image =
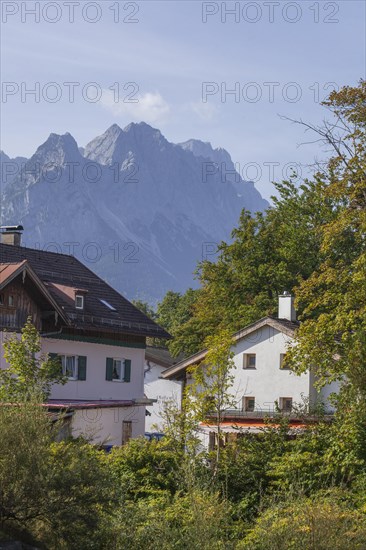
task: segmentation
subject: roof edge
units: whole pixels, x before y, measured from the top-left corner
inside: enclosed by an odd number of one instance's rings
[[[233,339],[236,343],[249,334],[267,325],[293,338],[296,330],[285,325],[280,321],[285,321],[285,320],[273,318],[274,317],[267,316],[241,329],[233,334]],[[170,367],[161,373],[161,377],[164,379],[172,378],[176,375],[190,366],[202,361],[205,357],[208,351],[206,348],[194,354]]]
[[[16,278],[16,277],[25,272],[31,279],[59,315],[67,325],[70,325],[70,322],[63,311],[51,295],[46,287],[42,281],[32,268],[27,259],[20,262],[19,266],[8,278],[1,282],[0,287],[0,291],[4,288]]]

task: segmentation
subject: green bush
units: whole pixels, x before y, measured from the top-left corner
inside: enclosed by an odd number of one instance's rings
[[[296,500],[280,503],[273,503],[257,520],[254,526],[244,540],[238,544],[237,550],[297,550],[301,548],[305,550],[343,550],[347,548],[354,550],[363,550],[366,546],[366,515],[355,507],[343,493],[336,490],[326,495],[321,494],[315,495],[311,498],[304,497]]]

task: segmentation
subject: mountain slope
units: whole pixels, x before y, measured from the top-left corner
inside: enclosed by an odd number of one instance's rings
[[[12,159],[1,150],[0,151],[0,192],[4,191],[6,186],[12,181],[21,170],[27,161],[26,157],[17,157]]]
[[[178,145],[168,142],[160,131],[144,123],[127,125],[123,130],[117,125],[111,126],[104,134],[93,139],[84,149],[80,149],[72,136],[51,134],[27,163],[24,171],[8,184],[3,194],[3,223],[23,223],[25,230],[23,241],[28,246],[39,246],[64,252],[72,252],[119,290],[131,298],[139,297],[154,302],[162,297],[168,289],[183,291],[194,284],[192,273],[203,256],[223,239],[228,239],[243,207],[253,210],[264,210],[267,205],[253,185],[242,181],[240,176],[222,175],[221,166],[211,168],[219,159],[224,158],[226,163],[232,162],[229,154],[224,150],[213,150],[208,143],[203,149],[196,140]]]

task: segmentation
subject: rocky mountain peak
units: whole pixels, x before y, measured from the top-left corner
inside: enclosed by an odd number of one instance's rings
[[[261,212],[269,205],[251,183],[245,182],[239,177],[239,184],[230,177],[226,180],[222,177],[222,162],[229,168],[233,167],[230,155],[225,149],[214,149],[210,143],[192,139],[180,145],[169,142],[159,130],[142,122],[129,124],[123,130],[115,123],[80,150],[74,138],[68,133],[61,135],[52,133],[26,164],[26,169],[9,183],[3,195],[3,222],[9,224],[22,223],[25,228],[24,244],[33,247],[36,241],[42,246],[52,241],[62,248],[62,243],[73,242],[79,243],[75,254],[88,264],[88,259],[81,252],[93,242],[100,260],[89,266],[128,297],[145,299],[153,303],[162,298],[167,290],[184,291],[195,283],[192,273],[205,255],[206,247],[211,253],[213,244],[230,238],[231,231],[237,223],[242,209]],[[203,178],[203,162],[206,158],[218,163],[217,170],[208,178]],[[75,171],[68,170],[67,161],[76,163]]]
[[[54,133],[51,133],[45,142],[39,146],[35,154],[38,162],[58,162],[62,164],[67,161],[74,161],[79,159],[81,155],[79,151],[77,142],[71,134],[68,132],[62,135]]]

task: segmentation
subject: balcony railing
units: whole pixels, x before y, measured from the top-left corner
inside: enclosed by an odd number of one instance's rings
[[[241,420],[251,420],[258,419],[262,420],[266,418],[272,419],[285,417],[291,420],[305,421],[303,420],[314,421],[319,420],[319,418],[332,418],[334,413],[330,411],[326,411],[321,415],[313,412],[307,413],[300,413],[296,411],[279,411],[276,409],[271,409],[269,408],[265,410],[263,409],[251,411],[246,411],[238,409],[229,409],[222,412],[220,416],[223,421],[228,421],[232,419]],[[209,412],[206,417],[210,420],[217,420],[217,412]]]

